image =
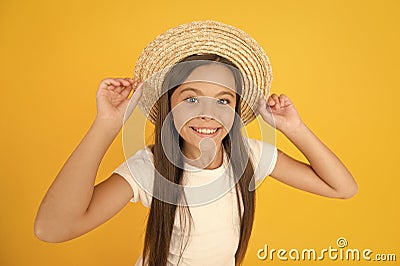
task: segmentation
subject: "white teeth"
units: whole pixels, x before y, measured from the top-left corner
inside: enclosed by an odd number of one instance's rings
[[[204,134],[213,134],[218,130],[216,129],[205,129],[199,128],[201,129],[197,129],[193,128],[199,133]]]

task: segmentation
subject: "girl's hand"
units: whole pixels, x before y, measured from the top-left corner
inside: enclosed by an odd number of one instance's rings
[[[136,106],[142,94],[142,82],[140,83],[129,78],[121,79],[123,78],[108,78],[101,81],[96,94],[97,108],[97,114],[96,119],[104,120],[108,120],[121,126],[122,126],[129,117]],[[128,95],[130,94],[131,90],[135,90],[131,97],[128,100]],[[129,110],[126,110],[128,105],[129,103]]]
[[[268,99],[268,103],[264,98],[260,99],[258,110],[264,121],[275,127],[283,133],[286,134],[294,132],[299,129],[303,122],[302,121],[298,113],[290,99],[286,95],[282,94],[279,96],[273,93]]]

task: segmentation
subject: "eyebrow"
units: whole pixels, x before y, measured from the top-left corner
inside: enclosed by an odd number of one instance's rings
[[[181,93],[185,92],[186,91],[192,91],[200,95],[203,95],[201,90],[195,88],[189,87],[185,87],[187,88],[182,89]],[[222,91],[218,93],[215,96],[229,95],[230,96],[233,98],[235,97],[235,94],[233,92],[227,91]]]

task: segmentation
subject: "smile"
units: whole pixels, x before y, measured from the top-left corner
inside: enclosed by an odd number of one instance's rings
[[[190,127],[191,129],[200,135],[205,136],[215,136],[219,130],[221,128],[212,128]]]

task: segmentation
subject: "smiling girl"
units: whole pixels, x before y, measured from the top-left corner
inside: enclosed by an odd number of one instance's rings
[[[257,97],[256,108],[264,121],[283,133],[307,158],[308,164],[295,160],[269,143],[242,136],[241,128],[256,117],[245,105],[251,105],[248,94],[253,91],[248,84],[239,61],[233,61],[211,49],[205,53],[203,48],[198,51],[190,50],[172,65],[164,77],[154,104],[146,104],[146,91],[151,91],[141,80],[110,78],[101,81],[97,93],[97,115],[88,132],[69,158],[53,182],[42,202],[35,221],[35,234],[39,239],[49,242],[61,242],[75,238],[95,228],[115,215],[129,202],[141,201],[149,209],[143,253],[135,265],[240,265],[244,259],[253,224],[255,207],[255,191],[249,188],[268,175],[290,186],[319,195],[335,198],[350,198],[357,192],[357,186],[352,176],[342,163],[311,131],[303,122],[290,99],[282,94],[268,96],[267,90]],[[108,179],[94,187],[97,170],[104,155],[126,120],[139,101],[149,112],[148,119],[155,124],[155,143],[140,150],[115,170]],[[190,27],[197,26],[208,39],[217,35],[204,34],[206,26],[228,27],[215,22],[204,22],[200,24],[191,23]],[[182,35],[168,34],[169,38],[183,39]],[[193,37],[196,43],[207,43]],[[248,37],[241,35],[241,40],[248,41]]]

